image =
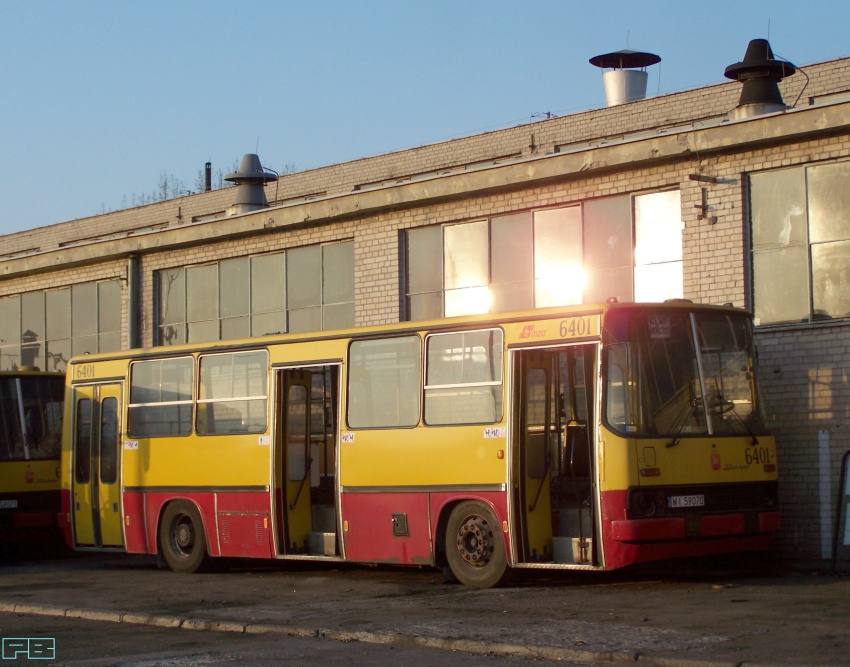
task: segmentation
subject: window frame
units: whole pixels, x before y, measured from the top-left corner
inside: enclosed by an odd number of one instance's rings
[[[132,361],[128,370],[127,435],[131,438],[141,439],[167,437],[187,437],[192,435],[194,430],[194,409],[196,390],[196,376],[195,359],[190,355],[182,355],[180,356]],[[162,365],[169,362],[184,362],[188,360],[191,376],[188,381],[190,386],[190,394],[188,399],[184,398],[179,400],[165,401],[141,401],[133,402],[134,387],[133,380],[136,367],[148,364],[159,364],[159,382],[160,400],[162,396]],[[188,429],[184,432],[180,431],[176,433],[142,432],[135,429],[138,417],[135,417],[134,413],[146,409],[178,406],[178,417],[177,424],[180,429],[185,427],[180,408],[189,405]]]
[[[415,428],[422,421],[422,373],[423,340],[418,333],[406,333],[398,335],[355,339],[349,342],[347,354],[346,403],[345,421],[347,428],[354,430],[397,429]],[[397,397],[405,396],[410,392],[409,400],[415,395],[415,401],[408,400],[407,410],[415,403],[416,407],[415,419],[405,421],[399,420],[395,423],[385,422],[355,423],[352,419],[352,406],[356,406],[360,399],[352,400],[352,386],[358,382],[364,382],[364,387],[359,390],[365,392],[368,388],[362,376],[367,375],[370,369],[366,366],[367,356],[363,353],[363,362],[357,364],[353,361],[356,347],[362,345],[377,344],[393,340],[397,341],[416,340],[417,351],[414,364],[409,365],[417,372],[415,383],[409,380],[405,383],[399,382],[397,386]],[[368,396],[364,395],[364,399],[372,399],[376,393],[370,390]],[[414,361],[414,355],[410,354],[409,360]]]
[[[198,355],[198,388],[195,401],[196,405],[194,421],[195,433],[200,436],[226,436],[267,433],[269,426],[269,353],[265,348],[228,352],[220,352]],[[202,426],[202,413],[208,412],[206,407],[237,402],[246,404],[246,410],[243,419],[254,414],[262,414],[263,418],[262,428],[247,426],[242,430],[222,432],[217,430],[208,431],[208,425]],[[245,380],[247,393],[243,396],[204,396],[206,387],[213,387],[213,383],[205,384],[205,361],[220,360],[226,357],[231,359],[229,379],[232,393],[233,383]],[[251,367],[247,364],[241,367],[243,371],[241,377],[236,374],[237,367],[235,359],[249,356],[258,356],[259,367],[263,369],[264,375],[261,379],[260,388],[263,394],[251,394]],[[251,411],[248,404],[252,401],[263,403],[262,412],[256,413]],[[215,422],[215,418],[204,414],[204,420]],[[215,410],[208,411],[214,415]]]
[[[818,201],[813,202],[812,171],[835,167],[850,170],[850,160],[835,160],[786,166],[747,173],[746,179],[748,211],[747,239],[748,281],[747,298],[754,315],[755,327],[785,327],[847,321],[850,317],[850,308],[844,313],[832,315],[817,306],[830,305],[822,295],[831,273],[823,271],[823,261],[816,261],[816,255],[830,246],[842,244],[847,248],[846,253],[850,256],[850,227],[844,232],[844,238],[820,238],[813,231],[813,210],[817,218]],[[798,206],[788,210],[784,227],[773,215],[769,228],[760,231],[763,212],[757,209],[757,179],[783,176],[799,180],[802,199]],[[798,293],[791,294],[776,283],[770,269],[780,260],[772,258],[790,253],[804,264],[799,279],[792,281]],[[784,302],[783,313],[774,316],[772,312],[778,302]],[[847,197],[846,215],[850,218],[850,197]],[[764,190],[769,190],[771,183],[766,181]],[[803,216],[793,222],[791,216]]]
[[[504,360],[505,356],[504,331],[498,327],[431,333],[425,336],[424,344],[425,366],[423,382],[423,399],[422,420],[426,426],[457,426],[475,424],[495,424],[501,422],[504,414]],[[429,398],[444,397],[446,391],[456,390],[457,401],[466,409],[474,404],[473,396],[488,396],[488,392],[474,391],[482,388],[490,388],[489,395],[494,399],[492,416],[486,419],[482,418],[463,421],[449,419],[441,421],[435,418],[429,420]],[[460,336],[460,349],[461,360],[460,381],[431,384],[430,379],[432,368],[431,361],[434,355],[444,352],[446,348],[432,349],[431,342],[450,336]],[[470,362],[474,365],[471,358],[474,354],[474,340],[467,344],[467,337],[483,333],[498,334],[498,340],[494,340],[489,349],[485,349],[489,366],[498,373],[498,379],[484,381],[476,380],[465,382],[467,354]],[[493,351],[498,351],[498,358],[489,355]],[[463,392],[470,392],[467,396],[468,400],[464,401]],[[492,388],[496,388],[498,395],[494,393]],[[470,409],[468,413],[475,413]]]

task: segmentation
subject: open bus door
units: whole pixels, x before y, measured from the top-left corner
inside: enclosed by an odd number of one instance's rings
[[[121,384],[98,384],[74,387],[73,398],[72,458],[73,462],[72,493],[72,505],[75,542],[77,546],[108,547],[121,547],[124,543],[123,537],[120,489],[120,420]]]
[[[279,474],[281,474],[278,529],[280,552],[289,555],[300,554],[305,555],[336,556],[338,552],[337,544],[336,479],[336,430],[339,369],[337,365],[305,368],[284,369],[279,372],[280,412],[280,436],[279,457],[282,463]]]
[[[554,562],[592,564],[595,560],[593,550],[595,525],[592,445],[595,435],[594,399],[596,387],[595,374],[598,347],[595,343],[554,348],[536,348],[513,351],[514,405],[513,501],[517,520],[516,550],[518,563]]]

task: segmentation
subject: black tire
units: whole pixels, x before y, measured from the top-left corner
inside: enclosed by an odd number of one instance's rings
[[[490,588],[502,582],[507,572],[507,560],[501,526],[490,508],[484,503],[477,501],[467,501],[458,505],[452,512],[448,521],[446,535],[446,555],[449,567],[459,582],[465,585],[480,588]]]
[[[203,526],[198,511],[195,506],[187,502],[178,501],[170,503],[163,512],[160,524],[160,540],[163,557],[170,568],[176,573],[193,573],[201,570],[207,561],[206,540]]]

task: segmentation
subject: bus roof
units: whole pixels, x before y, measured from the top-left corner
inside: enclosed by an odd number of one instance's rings
[[[172,356],[199,351],[210,352],[240,349],[262,348],[273,345],[302,342],[315,342],[427,331],[452,331],[472,325],[487,326],[587,315],[600,315],[613,310],[682,310],[723,311],[750,316],[746,310],[729,305],[713,305],[696,303],[681,298],[658,303],[625,303],[615,302],[541,308],[531,310],[458,316],[446,318],[401,322],[333,330],[326,330],[301,333],[285,333],[249,338],[222,340],[134,349],[74,356],[68,365],[132,358]]]

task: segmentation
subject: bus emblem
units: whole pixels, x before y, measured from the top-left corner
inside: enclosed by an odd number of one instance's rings
[[[33,471],[26,471],[25,476],[26,483],[30,484],[35,482],[35,475]]]
[[[715,452],[711,454],[711,470],[721,470],[721,459],[720,454]]]
[[[535,330],[535,324],[529,324],[524,327],[519,336],[520,339],[535,338],[545,337],[546,333],[545,329],[543,330]]]

